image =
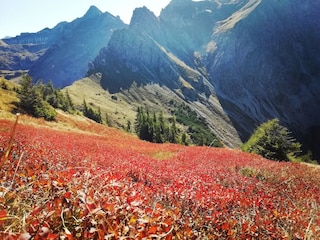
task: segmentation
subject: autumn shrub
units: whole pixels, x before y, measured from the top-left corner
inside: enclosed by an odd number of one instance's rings
[[[47,102],[42,100],[40,100],[34,107],[34,111],[33,113],[35,117],[43,118],[48,121],[53,121],[56,119],[57,113],[53,107]]]

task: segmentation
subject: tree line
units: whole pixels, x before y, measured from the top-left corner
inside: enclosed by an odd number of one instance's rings
[[[186,105],[178,105],[174,103],[171,103],[175,110],[171,111],[171,116],[165,120],[162,110],[158,113],[153,112],[151,113],[146,109],[138,106],[135,124],[135,131],[140,139],[157,143],[163,143],[167,142],[174,143],[179,143],[185,145],[194,144],[192,145],[205,146],[222,147],[222,143],[208,127],[204,119],[200,117]]]
[[[135,131],[140,139],[152,142],[159,143],[163,143],[167,142],[174,143],[181,143],[187,145],[186,133],[181,133],[181,130],[177,128],[176,123],[175,117],[172,117],[170,122],[163,117],[163,112],[159,112],[159,114],[154,113],[156,112],[151,113],[147,110],[145,110],[141,107],[138,107],[137,112],[135,124]]]
[[[50,81],[44,85],[41,81],[37,84],[33,84],[32,78],[28,75],[24,75],[20,83],[21,87],[15,90],[18,94],[18,98],[20,99],[20,107],[29,114],[35,117],[42,118],[48,121],[53,121],[56,119],[57,113],[55,109],[60,109],[66,112],[74,113],[76,109],[68,92],[64,93],[59,89],[54,88],[53,83]],[[99,108],[97,111],[87,105],[87,104],[84,98],[83,106],[81,110],[84,116],[89,118],[99,123],[102,123],[101,112]]]
[[[48,121],[52,121],[56,119],[57,113],[55,109],[61,109],[67,112],[74,112],[75,108],[73,103],[68,92],[64,93],[59,89],[55,89],[51,81],[49,81],[46,85],[41,82],[37,84],[33,84],[32,79],[29,75],[24,75],[20,83],[21,88],[17,90],[20,101],[20,107],[32,116],[41,118],[42,117]]]
[[[99,107],[97,112],[96,110],[95,110],[89,106],[87,104],[85,100],[85,98],[83,102],[83,107],[82,111],[85,117],[89,118],[101,124],[102,122],[101,111]]]

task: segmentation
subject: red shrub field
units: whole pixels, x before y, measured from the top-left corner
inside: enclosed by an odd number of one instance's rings
[[[17,125],[12,150],[0,170],[0,239],[70,239],[241,239],[320,239],[320,168],[296,163],[275,162],[267,160],[255,155],[225,148],[192,147],[170,144],[154,144],[141,141],[129,134],[110,128],[92,123],[78,123],[78,131],[65,130],[27,124],[22,122]],[[7,120],[0,120],[0,152],[3,156],[10,142],[10,132],[15,122]]]

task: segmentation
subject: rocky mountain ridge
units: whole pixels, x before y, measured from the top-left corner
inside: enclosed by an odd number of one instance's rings
[[[108,13],[103,13],[95,7],[92,6],[83,17],[75,20],[68,25],[66,27],[58,42],[55,43],[30,69],[29,74],[35,79],[43,79],[45,82],[51,79],[55,86],[62,87],[68,86],[85,75],[88,69],[88,65],[91,60],[93,60],[103,46],[107,44],[111,36],[116,29],[123,28],[126,26],[119,17],[115,17]]]
[[[58,40],[64,28],[68,24],[65,22],[60,22],[55,28],[51,29],[47,28],[40,31],[36,33],[22,33],[18,36],[11,38],[2,39],[0,46],[0,70],[12,71],[17,70],[24,70],[28,71],[37,60]]]
[[[33,77],[34,81],[42,80],[44,82],[51,80],[56,87],[64,87],[83,77],[86,73],[88,68],[88,64],[95,58],[101,48],[107,44],[113,32],[118,29],[126,27],[119,17],[115,17],[107,12],[103,14],[96,6],[91,6],[84,16],[71,22],[62,22],[52,29],[47,28],[37,33],[23,33],[15,38],[1,39],[7,46],[0,46],[0,70],[27,70],[29,75]],[[8,52],[11,53],[8,58]]]

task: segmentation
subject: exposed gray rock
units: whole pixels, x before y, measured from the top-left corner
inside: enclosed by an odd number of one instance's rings
[[[213,52],[207,52],[206,65],[211,77],[211,81],[224,108],[234,123],[243,139],[247,139],[257,125],[264,121],[276,117],[293,132],[298,139],[303,142],[306,148],[311,148],[319,154],[320,135],[309,137],[310,129],[319,129],[320,121],[320,112],[315,109],[319,109],[320,99],[320,20],[319,16],[320,6],[318,2],[310,0],[303,1],[285,0],[280,1],[276,0],[249,1],[247,5],[219,24],[212,37],[212,41],[216,47]]]

